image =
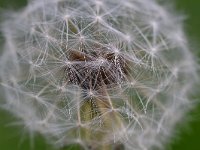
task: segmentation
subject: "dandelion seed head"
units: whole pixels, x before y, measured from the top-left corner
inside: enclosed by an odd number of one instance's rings
[[[30,133],[39,132],[55,145],[60,147],[70,144],[78,143],[85,149],[94,149],[106,145],[111,149],[116,149],[121,146],[127,150],[148,150],[154,147],[162,148],[164,143],[172,135],[174,127],[186,113],[191,106],[190,94],[193,90],[196,74],[196,63],[190,49],[182,28],[182,23],[179,16],[170,12],[155,0],[104,0],[30,0],[28,4],[23,10],[11,14],[1,24],[1,30],[5,39],[5,44],[0,59],[0,76],[5,98],[4,107],[21,119],[21,123]]]

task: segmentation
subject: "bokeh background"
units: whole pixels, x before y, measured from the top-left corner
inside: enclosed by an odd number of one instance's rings
[[[42,136],[36,134],[32,135],[26,133],[26,129],[23,129],[20,125],[18,126],[13,123],[17,123],[17,119],[15,117],[0,109],[0,150],[53,150],[55,149],[46,143]],[[178,124],[176,130],[176,135],[166,146],[166,150],[200,150],[200,104],[195,108],[197,109],[192,110],[186,118],[186,123]],[[185,26],[186,33],[189,38],[189,41],[191,46],[191,50],[193,50],[198,57],[197,57],[200,61],[200,0],[165,0],[166,3],[170,2],[174,3],[175,10],[180,13],[185,14],[186,17]],[[26,0],[0,0],[0,14],[8,9],[17,10],[21,8],[27,4]],[[78,149],[75,145],[70,147],[64,150],[74,150]],[[195,101],[200,101],[200,94],[194,96]],[[0,45],[4,43],[0,32]],[[1,97],[2,93],[0,93],[0,100],[2,99]],[[0,51],[1,53],[1,48]]]

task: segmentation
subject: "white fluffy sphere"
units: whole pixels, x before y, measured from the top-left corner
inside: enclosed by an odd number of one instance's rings
[[[196,65],[193,57],[188,47],[188,43],[182,30],[182,23],[179,16],[173,14],[154,0],[31,0],[25,8],[19,12],[11,13],[1,24],[1,30],[5,39],[4,49],[0,58],[0,71],[1,84],[4,88],[5,98],[4,108],[10,111],[19,118],[27,129],[31,132],[39,132],[52,141],[55,145],[62,146],[70,144],[79,143],[86,149],[114,149],[120,145],[127,150],[148,150],[154,147],[162,148],[163,143],[172,133],[174,126],[185,114],[192,104],[188,97],[194,86],[196,70]]]

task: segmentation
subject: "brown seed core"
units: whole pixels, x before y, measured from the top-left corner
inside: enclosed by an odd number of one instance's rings
[[[77,85],[84,89],[89,90],[87,89],[96,90],[106,86],[107,87],[119,84],[125,80],[127,72],[127,64],[125,59],[120,55],[110,51],[109,50],[101,49],[101,51],[98,49],[97,51],[93,51],[90,53],[73,50],[70,51],[68,55],[69,56],[68,58],[71,63],[65,67],[65,71],[66,79],[69,83]]]

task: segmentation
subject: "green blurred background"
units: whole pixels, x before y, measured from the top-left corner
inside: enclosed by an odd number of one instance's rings
[[[54,150],[50,145],[46,144],[45,140],[39,135],[34,135],[33,141],[30,140],[30,135],[26,133],[26,129],[21,128],[11,124],[10,123],[14,121],[17,121],[16,118],[4,111],[0,110],[0,150]],[[190,112],[191,117],[187,118],[188,123],[183,125],[179,124],[176,130],[177,134],[167,146],[166,144],[166,150],[200,150],[200,104],[196,109]],[[187,34],[190,40],[192,48],[200,58],[200,0],[168,0],[169,4],[172,1],[175,5],[177,11],[186,15],[185,28]],[[0,0],[0,13],[7,9],[13,9],[15,10],[26,5],[26,0]],[[200,99],[200,94],[195,98],[198,102]],[[78,149],[75,147],[69,147],[68,149],[72,150]],[[0,44],[4,42],[0,39]]]

